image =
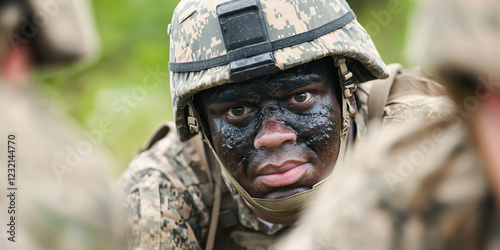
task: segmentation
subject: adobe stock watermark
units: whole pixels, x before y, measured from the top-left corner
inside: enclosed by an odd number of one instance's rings
[[[39,33],[41,28],[45,27],[49,23],[50,19],[58,15],[61,9],[61,6],[65,5],[74,0],[47,0],[45,1],[37,1],[36,3],[38,6],[39,11],[37,11],[29,18],[26,16],[21,17],[20,24],[20,34],[18,33],[11,32],[7,35],[7,39],[14,50],[16,50],[20,44],[27,44],[30,40],[35,38]]]
[[[64,148],[65,154],[64,161],[53,160],[52,165],[53,171],[60,183],[65,175],[72,172],[81,165],[84,159],[92,154],[94,148],[102,144],[105,136],[115,131],[116,127],[114,123],[110,118],[104,117],[98,122],[99,126],[89,131],[86,130],[82,133],[85,139],[81,140],[74,145],[68,145]],[[111,102],[111,111],[116,114],[119,120],[123,120],[129,116],[131,111],[139,106],[140,103],[147,99],[148,93],[156,89],[168,76],[168,72],[161,72],[158,64],[154,70],[150,67],[145,68],[148,73],[144,78],[141,85],[136,86],[127,94],[123,94],[118,98]]]
[[[396,169],[392,171],[387,171],[384,173],[384,177],[388,185],[393,193],[395,190],[395,186],[400,183],[402,183],[414,173],[415,167],[424,164],[425,162],[431,154],[433,152],[442,144],[447,141],[447,139],[443,130],[444,129],[436,129],[432,134],[430,138],[425,138],[421,140],[415,141],[412,145],[413,149],[410,154],[409,154],[404,157],[400,155],[398,158],[399,163]]]
[[[394,193],[396,185],[405,182],[414,172],[416,166],[421,166],[432,154],[435,150],[444,145],[450,135],[447,135],[443,129],[438,128],[433,131],[430,137],[420,139],[415,141],[412,146],[414,150],[412,151],[404,157],[400,155],[398,158],[398,165],[394,170],[385,172],[384,177],[387,184]],[[472,112],[476,111],[480,106],[481,101],[488,99],[495,91],[493,87],[493,79],[491,75],[487,79],[481,76],[477,78],[479,82],[473,94],[466,97],[461,104],[456,105],[456,124],[462,123],[464,119],[468,119]],[[495,83],[499,87],[500,83]]]

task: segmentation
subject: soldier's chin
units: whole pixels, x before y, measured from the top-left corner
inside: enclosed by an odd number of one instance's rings
[[[272,192],[263,197],[263,198],[268,199],[279,199],[288,197],[305,191],[309,190],[309,188],[302,187],[300,188],[285,189]]]

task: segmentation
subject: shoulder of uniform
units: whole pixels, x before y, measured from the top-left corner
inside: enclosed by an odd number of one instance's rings
[[[447,97],[448,94],[445,87],[432,75],[425,72],[419,67],[412,67],[405,69],[401,68],[394,77],[394,81],[391,88],[388,98],[389,102],[394,99],[402,96],[415,95],[434,97]]]
[[[173,123],[165,123],[157,127],[156,131],[149,137],[140,153],[135,156],[128,168],[120,178],[120,185],[125,192],[130,191],[132,187],[139,183],[144,182],[144,178],[146,178],[155,172],[159,173],[158,177],[161,181],[165,180],[181,191],[192,185],[199,185],[205,192],[210,201],[210,172],[203,146],[203,142],[199,135],[185,142],[181,142],[174,130]]]
[[[404,69],[395,77],[393,85],[389,94],[384,113],[384,123],[399,124],[406,123],[410,120],[417,119],[422,119],[427,122],[447,117],[455,112],[455,104],[448,96],[447,92],[444,86],[439,83],[435,77],[423,71],[418,67],[411,67],[413,68]]]
[[[438,96],[446,96],[447,94],[445,87],[437,81],[437,79],[432,75],[425,72],[419,67],[404,68],[401,64],[394,64],[387,65],[391,72],[390,78],[374,80],[360,84],[359,89],[371,96],[374,89],[382,85],[386,85],[389,86],[388,98],[389,102],[390,100],[403,95],[415,95]]]
[[[152,148],[153,145],[159,141],[164,138],[173,130],[175,131],[175,126],[173,122],[164,122],[160,124],[159,124],[148,137],[145,141],[143,145],[137,150],[137,154],[145,151]]]
[[[143,178],[148,178],[153,172],[160,172],[159,178],[173,179],[178,177],[174,170],[188,166],[182,166],[179,162],[175,160],[176,157],[182,149],[182,144],[178,139],[175,133],[170,133],[173,124],[169,123],[163,123],[154,130],[140,149],[130,164],[128,168],[122,175],[119,181],[120,185],[124,191],[130,190],[133,186],[144,181]]]
[[[442,118],[454,112],[454,104],[448,97],[445,87],[438,82],[435,77],[425,72],[418,67],[404,69],[402,65],[398,64],[390,64],[389,67],[391,74],[389,78],[385,79],[375,80],[361,84],[357,92],[358,104],[358,113],[366,117],[365,122],[382,120],[385,123],[394,121],[394,124],[407,123],[410,118],[422,118],[426,120],[430,120]]]

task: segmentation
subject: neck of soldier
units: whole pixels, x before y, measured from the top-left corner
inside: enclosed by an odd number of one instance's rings
[[[302,215],[304,211],[299,212],[295,214],[285,217],[278,217],[269,215],[262,212],[257,209],[247,202],[245,201],[247,205],[252,211],[255,215],[265,221],[275,224],[291,224],[296,222]],[[351,118],[351,125],[349,130],[347,144],[346,143],[347,148],[352,143],[354,143],[354,139],[356,135],[356,123],[355,123],[353,118]],[[333,172],[333,167],[332,170]]]

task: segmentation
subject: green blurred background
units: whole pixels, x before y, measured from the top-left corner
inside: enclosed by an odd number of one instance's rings
[[[103,142],[112,152],[118,163],[112,170],[114,176],[118,176],[125,169],[132,158],[136,149],[143,144],[146,138],[161,121],[173,120],[168,81],[168,54],[169,40],[166,29],[170,22],[173,10],[179,1],[158,1],[130,0],[126,1],[110,0],[93,0],[93,7],[102,45],[102,54],[98,61],[86,67],[70,68],[54,70],[47,69],[38,71],[35,75],[46,98],[75,118],[87,132],[99,128],[99,123],[105,119],[112,119],[114,130],[104,136]],[[408,16],[414,6],[414,1],[410,0],[371,1],[365,0],[348,0],[360,23],[366,28],[386,63],[399,62],[406,66],[402,53]],[[147,68],[164,73],[160,83],[144,92],[137,92],[137,87],[142,86],[144,79],[150,74]],[[142,97],[130,100],[126,99],[134,94]]]

